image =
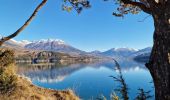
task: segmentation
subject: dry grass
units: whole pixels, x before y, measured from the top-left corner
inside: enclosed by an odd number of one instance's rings
[[[12,92],[15,88],[17,83],[17,75],[15,74],[15,70],[16,66],[15,68],[14,64],[11,64],[7,67],[0,67],[0,71],[1,69],[0,74],[0,94],[8,94]]]
[[[18,76],[18,80],[17,85],[15,89],[12,93],[8,94],[5,94],[1,95],[0,93],[0,100],[79,100],[79,98],[72,92],[74,91],[68,90],[60,91],[47,89],[41,88],[37,86],[32,85],[32,83],[25,78],[21,77]]]
[[[69,90],[61,91],[53,90],[41,88],[32,84],[28,79],[21,77],[15,74],[14,54],[13,51],[7,50],[6,50],[0,50],[0,100],[79,100],[79,98],[72,92],[74,91]]]

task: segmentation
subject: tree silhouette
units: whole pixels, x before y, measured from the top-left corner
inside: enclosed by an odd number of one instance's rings
[[[129,100],[128,91],[128,87],[122,74],[122,71],[120,66],[118,62],[114,59],[113,59],[115,63],[115,67],[118,72],[118,76],[114,77],[116,76],[109,76],[111,77],[116,81],[120,83],[120,84],[119,88],[118,88],[114,90],[120,93],[123,100]]]
[[[153,46],[151,54],[148,62],[145,64],[146,66],[149,70],[153,79],[154,84],[155,88],[155,96],[156,100],[170,100],[170,44],[169,46],[170,42],[170,0],[113,0],[116,1],[115,5],[117,5],[117,11],[112,13],[114,16],[123,17],[127,14],[131,13],[132,14],[136,14],[142,11],[148,14],[153,18],[155,30],[153,36]],[[105,0],[103,1],[107,1],[109,0]]]
[[[151,91],[144,91],[144,89],[140,88],[138,90],[139,92],[136,98],[134,99],[137,100],[148,100],[152,98],[152,96],[150,94]]]

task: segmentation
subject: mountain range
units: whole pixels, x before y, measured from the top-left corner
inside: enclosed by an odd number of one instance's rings
[[[16,49],[20,48],[19,50],[23,49],[21,50],[33,51],[31,50],[40,51],[51,51],[55,52],[64,53],[74,56],[80,56],[85,55],[101,57],[106,57],[113,58],[118,60],[127,59],[133,59],[135,60],[144,62],[148,60],[152,47],[148,47],[143,49],[138,50],[131,48],[113,48],[103,52],[95,50],[95,51],[90,52],[86,52],[76,48],[66,43],[62,40],[58,39],[44,39],[37,41],[33,41],[31,42],[27,40],[20,41],[12,40],[14,39],[7,41],[3,46],[3,47],[7,47],[12,48],[16,50]]]
[[[56,39],[43,39],[39,41],[34,41],[30,43],[25,45],[24,47],[27,49],[35,50],[39,50],[52,51],[64,53],[67,53],[71,55],[76,55],[83,54],[86,52],[81,50],[80,50],[73,47],[67,44],[62,40]]]
[[[147,62],[149,59],[150,54],[152,49],[152,47],[148,47],[143,49],[138,50],[131,48],[113,48],[109,50],[103,52],[97,51],[92,51],[91,54],[101,56],[105,56],[113,58],[117,60],[124,60],[131,59],[142,62]]]

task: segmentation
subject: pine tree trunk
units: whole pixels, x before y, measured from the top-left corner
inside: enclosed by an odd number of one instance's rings
[[[168,14],[166,14],[163,12],[165,14],[155,15],[154,17],[155,27],[154,38],[154,43],[150,58],[149,62],[145,64],[147,65],[146,66],[149,70],[152,76],[155,88],[155,99],[158,100],[170,100],[170,27],[169,16],[167,17]]]

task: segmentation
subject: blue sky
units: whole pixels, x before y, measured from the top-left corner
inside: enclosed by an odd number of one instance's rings
[[[115,6],[113,2],[103,2],[103,0],[91,0],[92,8],[84,10],[79,16],[74,10],[70,13],[61,10],[61,0],[48,0],[48,2],[40,11],[36,17],[30,25],[14,39],[16,40],[31,40],[29,41],[35,40],[53,38],[62,39],[67,43],[75,47],[86,51],[99,50],[103,51],[111,48],[126,47],[134,48],[139,49],[144,48],[148,46],[152,46],[152,36],[154,31],[152,17],[148,17],[144,22],[138,22],[144,19],[148,15],[143,13],[143,12],[137,15],[128,15],[123,18],[117,18],[112,15],[112,11],[116,10]],[[26,20],[31,14],[35,8],[40,2],[40,0],[1,0],[0,3],[0,10],[1,14],[0,19],[0,35],[6,36],[12,33],[18,29]]]

